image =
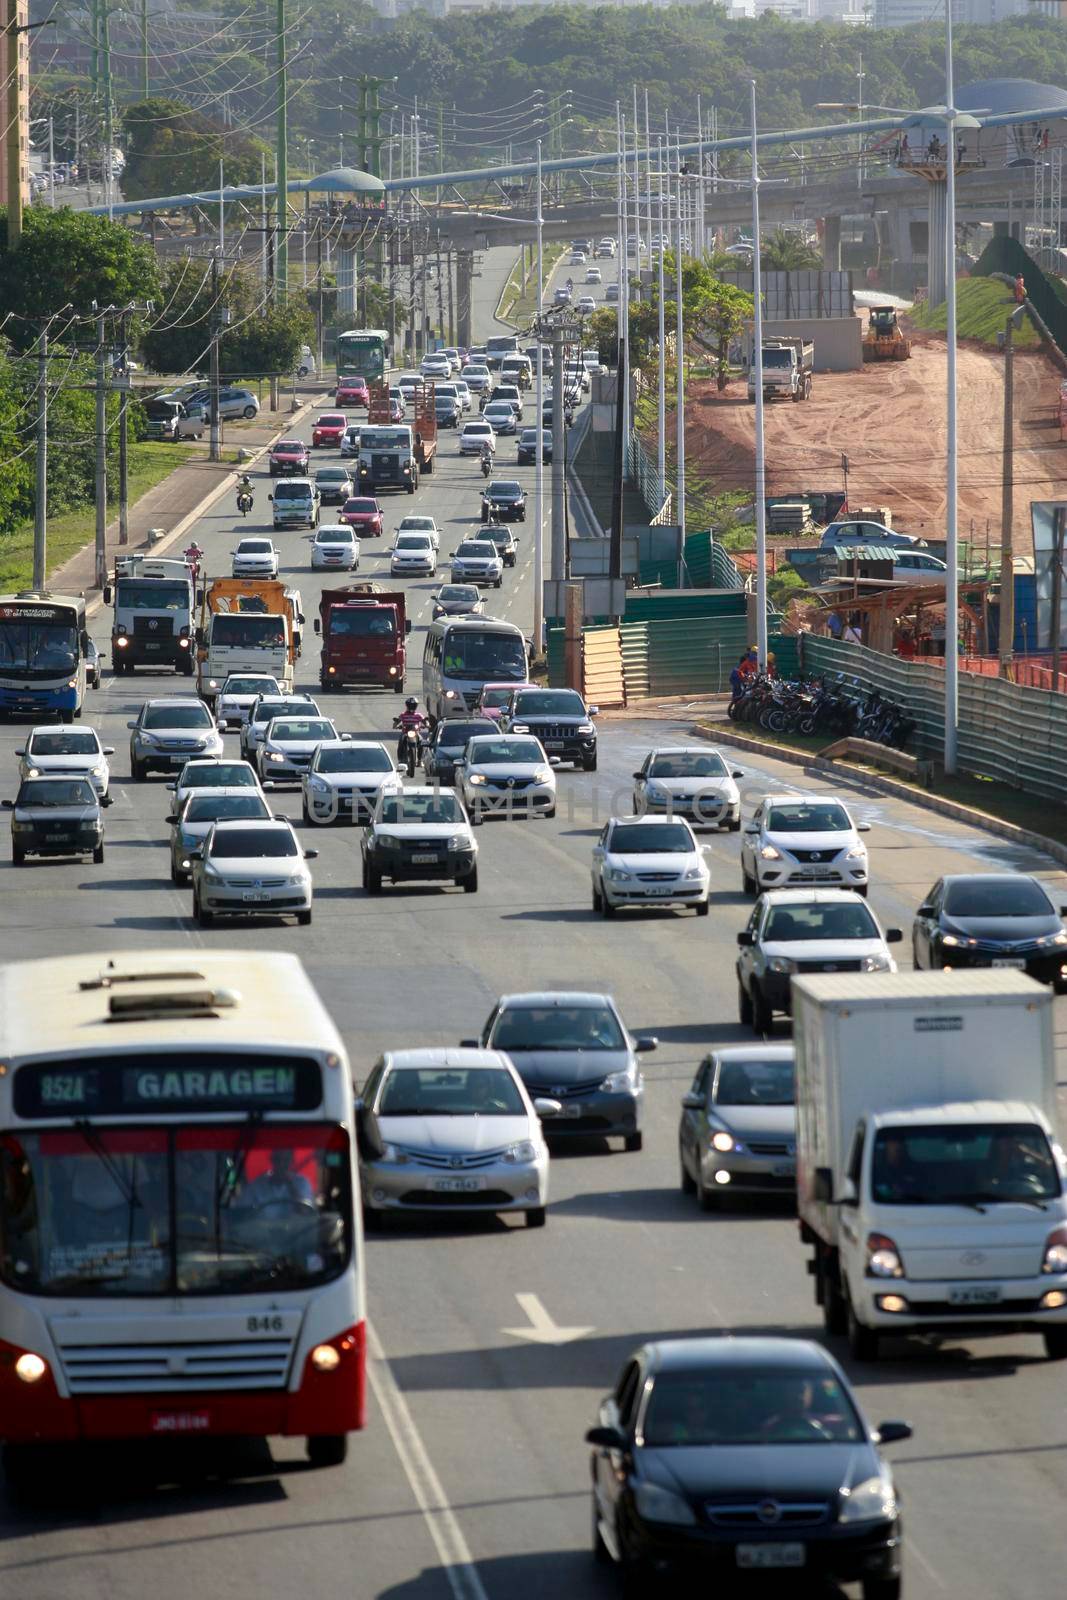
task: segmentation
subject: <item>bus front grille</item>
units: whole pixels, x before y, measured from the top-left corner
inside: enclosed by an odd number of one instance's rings
[[[293,1339],[282,1337],[273,1339],[208,1341],[199,1343],[60,1344],[59,1353],[70,1393],[75,1396],[113,1393],[160,1392],[176,1393],[242,1389],[273,1389],[286,1387],[291,1362]]]

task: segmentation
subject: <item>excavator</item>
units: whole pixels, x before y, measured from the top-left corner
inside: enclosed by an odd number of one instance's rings
[[[863,362],[869,362],[910,359],[911,354],[911,341],[904,336],[898,325],[898,313],[896,307],[886,305],[870,307],[868,327],[862,342]]]

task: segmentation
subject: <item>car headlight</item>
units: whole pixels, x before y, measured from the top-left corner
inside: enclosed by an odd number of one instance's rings
[[[610,881],[617,882],[629,882],[631,878],[631,874],[627,871],[618,867],[609,867],[606,871],[605,875]]]
[[[688,1502],[678,1494],[653,1483],[642,1483],[637,1486],[634,1497],[636,1509],[641,1517],[651,1521],[674,1525],[695,1525],[696,1517]]]
[[[451,851],[459,851],[471,848],[472,842],[465,834],[457,834],[450,837],[447,842],[447,849]]]
[[[878,972],[891,970],[891,958],[884,954],[876,954],[863,957],[861,963],[861,972]]]
[[[700,880],[703,876],[703,869],[697,866],[693,866],[686,870],[684,874],[685,880]]]
[[[32,767],[28,769],[27,776],[35,778],[40,776],[40,768]]]
[[[649,783],[646,787],[646,795],[649,800],[666,801],[669,799],[669,793],[662,785],[654,783]]]
[[[480,773],[472,773],[468,775],[469,781],[472,785],[477,786],[484,785],[487,781],[486,776]]]
[[[868,1521],[890,1521],[896,1518],[898,1510],[894,1486],[887,1472],[865,1480],[850,1490],[842,1490],[838,1521],[847,1524]]]
[[[530,731],[528,725],[520,723],[513,723],[509,731],[516,734],[525,734]]]
[[[527,1164],[537,1160],[537,1149],[531,1141],[521,1141],[507,1148],[503,1154],[503,1160],[512,1163],[520,1163]]]
[[[553,781],[553,775],[551,769],[547,768],[543,768],[537,770],[533,775],[533,782],[540,784],[545,784]]]
[[[576,729],[577,734],[584,736],[592,735],[596,731],[594,725],[590,722],[583,722],[578,725]]]
[[[272,750],[267,753],[267,759],[273,762],[282,763],[285,759],[283,752]]]
[[[150,745],[155,745],[158,741],[156,736],[151,733],[142,730],[138,732],[137,736],[143,744]]]
[[[30,822],[13,820],[12,825],[12,832],[32,832],[34,829],[34,824]]]
[[[865,846],[859,844],[847,852],[845,859],[848,861],[865,861],[867,858],[867,851]]]
[[[90,776],[94,779],[102,781],[108,774],[107,766],[102,764],[96,766],[91,769]]]
[[[300,887],[305,886],[308,880],[308,876],[302,873],[297,873],[287,878],[286,881],[287,886],[294,887]]]
[[[949,934],[942,935],[942,944],[951,947],[975,947],[978,943],[977,939]]]
[[[410,1158],[406,1150],[393,1144],[384,1143],[378,1160],[394,1164],[406,1164]]]
[[[792,959],[781,957],[775,957],[768,960],[766,969],[770,972],[780,974],[790,974],[796,971],[796,964]]]
[[[716,1151],[723,1154],[742,1150],[743,1146],[735,1138],[731,1132],[725,1128],[721,1128],[710,1135],[708,1144]]]
[[[314,791],[321,794],[328,793],[330,789],[330,785],[323,779],[317,775],[312,775],[309,780],[309,787]]]
[[[1038,946],[1044,948],[1055,946],[1061,946],[1067,943],[1067,931],[1062,930],[1055,934],[1042,937],[1037,942]]]
[[[761,858],[769,861],[782,859],[781,854],[772,844],[766,844],[761,848],[760,853]]]
[[[621,1070],[610,1074],[603,1079],[600,1086],[603,1091],[609,1093],[621,1093],[634,1091],[637,1079],[636,1070],[629,1066]]]

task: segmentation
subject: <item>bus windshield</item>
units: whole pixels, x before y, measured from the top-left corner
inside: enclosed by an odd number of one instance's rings
[[[16,673],[29,677],[47,677],[73,674],[78,668],[78,632],[73,623],[45,623],[3,619],[0,623],[0,673]]]
[[[355,330],[339,334],[337,341],[337,370],[339,376],[353,376],[360,375],[370,379],[381,377],[384,371],[387,351],[387,333],[379,330]]]
[[[211,645],[238,646],[244,648],[271,648],[285,645],[285,628],[281,616],[241,612],[237,613],[214,613],[211,629]]]
[[[111,1298],[155,1295],[283,1292],[308,1288],[338,1276],[348,1261],[351,1233],[350,1157],[341,1127],[313,1123],[219,1124],[199,1127],[99,1128],[83,1121],[77,1129],[0,1135],[0,1280],[25,1294]]]
[[[470,631],[450,630],[446,636],[442,652],[443,669],[445,676],[480,682],[501,680],[521,683],[527,680],[527,663],[525,642],[521,635],[494,631]]]

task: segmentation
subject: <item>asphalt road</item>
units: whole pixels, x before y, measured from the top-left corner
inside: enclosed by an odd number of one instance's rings
[[[0,1590],[23,1600],[178,1600],[199,1592],[240,1600],[370,1600],[598,1600],[616,1593],[610,1575],[592,1565],[585,1428],[628,1352],[645,1336],[716,1330],[822,1336],[793,1219],[785,1208],[759,1205],[706,1217],[679,1191],[676,1142],[679,1099],[709,1045],[746,1037],[735,1021],[734,938],[745,917],[734,835],[712,835],[713,911],[707,920],[668,911],[625,914],[606,924],[590,913],[589,855],[598,821],[629,800],[630,775],[648,746],[686,734],[687,723],[604,718],[598,774],[562,773],[556,821],[490,822],[482,829],[479,895],[410,886],[368,900],[359,887],[359,832],[317,829],[315,923],[306,929],[262,921],[200,931],[190,920],[190,895],[169,884],[163,780],[131,784],[125,724],[146,696],[187,690],[186,681],[138,674],[135,680],[106,678],[86,716],[118,750],[105,865],[0,864],[0,906],[9,957],[160,946],[297,950],[339,1023],[360,1078],[382,1048],[456,1041],[477,1031],[499,992],[530,987],[611,989],[633,1031],[658,1034],[661,1048],[648,1058],[645,1151],[627,1156],[593,1142],[553,1160],[548,1226],[542,1231],[469,1218],[408,1225],[367,1242],[370,1309],[376,1343],[370,1423],[341,1469],[310,1471],[300,1441],[97,1456],[55,1476],[56,1506],[45,1512],[0,1503]],[[907,1417],[916,1437],[891,1451],[905,1503],[909,1600],[1052,1600],[1062,1594],[1067,1548],[1067,1451],[1062,1368],[1046,1363],[1036,1336],[982,1342],[888,1345],[886,1360],[852,1373],[870,1418]],[[899,802],[855,793],[856,815],[871,822],[872,902],[884,923],[906,927],[924,891],[942,871],[1015,866],[1067,886],[1050,861]],[[415,497],[388,501],[388,526],[415,506],[438,516],[447,551],[477,516],[480,473],[445,444],[439,469]],[[388,736],[397,697],[374,692],[327,699],[342,728]],[[531,619],[530,539],[492,607],[524,623]],[[235,531],[229,506],[196,529],[211,571],[226,571]],[[299,585],[310,618],[319,588],[299,535],[280,535],[288,580]],[[793,768],[744,761],[748,802],[771,786],[814,788]],[[531,1294],[570,1342],[542,1344],[523,1337]],[[410,647],[417,663],[431,583],[408,583],[416,624]],[[0,728],[0,769],[13,779],[19,728]],[[299,677],[317,683],[313,635]],[[299,818],[296,796],[279,800],[280,812]],[[257,514],[265,508],[266,478],[257,483]],[[373,577],[381,561],[371,552],[362,571]]]

